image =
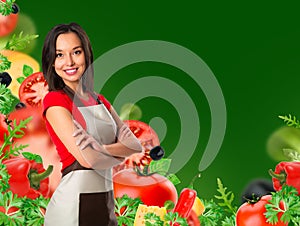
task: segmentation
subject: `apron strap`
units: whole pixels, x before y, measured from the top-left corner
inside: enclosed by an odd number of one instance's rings
[[[67,94],[74,104],[78,107],[83,107],[85,106],[82,102],[78,97],[78,96],[74,94],[74,92],[70,87],[66,86],[63,89],[63,91]],[[94,98],[97,103],[98,104],[102,104],[102,103],[98,97],[98,95],[94,92],[89,92],[92,97]]]
[[[69,173],[69,172],[77,170],[93,170],[92,168],[88,168],[81,166],[79,162],[76,159],[71,165],[62,170],[62,177],[63,177]]]

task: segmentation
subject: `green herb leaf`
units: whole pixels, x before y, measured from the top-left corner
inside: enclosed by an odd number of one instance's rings
[[[144,216],[145,221],[146,219],[145,224],[147,226],[164,226],[164,221],[162,220],[161,219],[157,214],[153,213],[146,213]]]
[[[297,120],[296,116],[292,116],[290,113],[287,117],[287,115],[283,116],[279,116],[279,118],[283,119],[283,120],[286,124],[287,126],[296,128],[300,128],[300,123],[298,119]]]
[[[32,119],[32,116],[24,120],[20,120],[19,124],[16,123],[16,119],[15,119],[12,121],[13,125],[11,126],[9,125],[7,129],[8,129],[8,135],[4,134],[4,141],[0,148],[0,155],[2,155],[2,157],[0,159],[1,160],[8,158],[11,155],[16,155],[21,154],[18,152],[29,145],[24,145],[16,146],[18,145],[13,146],[13,138],[20,138],[25,134],[23,130],[25,128],[26,128],[27,123]],[[5,150],[8,145],[9,147],[9,151],[3,151]]]
[[[30,43],[30,42],[38,37],[38,35],[32,35],[26,34],[28,35],[23,36],[23,31],[22,31],[18,34],[20,35],[13,34],[13,35],[6,44],[4,48],[5,49],[9,50],[13,50],[20,51],[26,48]]]
[[[175,213],[171,211],[169,212],[164,216],[164,220],[168,222],[170,222],[170,226],[173,225],[175,224],[173,223],[178,223],[182,226],[188,226],[188,224],[185,218],[180,217],[178,213],[176,211]]]
[[[37,163],[43,163],[42,158],[40,155],[29,152],[22,152],[23,157],[29,160],[33,160]]]
[[[170,180],[175,186],[181,183],[180,179],[174,174],[168,174],[165,176],[169,179],[167,180]]]
[[[10,176],[8,172],[5,164],[0,163],[0,193],[5,192],[9,187],[9,180]]]
[[[142,204],[142,201],[138,198],[131,198],[127,195],[126,194],[121,197],[119,197],[115,198],[115,212],[117,217],[118,223],[119,226],[122,226],[123,224],[128,225],[133,225],[137,209],[139,204]]]
[[[152,173],[158,173],[164,175],[166,175],[170,167],[171,163],[171,159],[161,158],[163,159],[161,159],[157,161],[151,161],[149,165],[149,172]]]
[[[4,71],[9,69],[11,67],[11,63],[8,59],[7,57],[0,53],[0,73]]]
[[[9,114],[11,112],[13,108],[12,104],[13,104],[15,98],[14,98],[13,94],[12,94],[10,89],[5,86],[4,84],[0,84],[0,112],[5,115]]]
[[[7,16],[12,13],[12,6],[15,1],[16,0],[6,0],[6,2],[0,1],[0,14],[4,15],[2,16]]]
[[[31,199],[27,198],[23,199],[23,201],[21,207],[21,213],[23,214],[24,218],[24,225],[33,226],[39,225],[43,225],[44,223],[44,212],[50,200],[51,199],[46,198],[41,195],[41,196],[35,199]]]
[[[24,76],[20,77],[19,77],[16,79],[19,84],[20,84],[27,78]]]
[[[231,191],[227,192],[227,187],[224,187],[220,179],[218,177],[217,179],[217,183],[218,187],[217,191],[221,194],[219,195],[215,195],[215,198],[224,201],[217,204],[222,207],[227,207],[227,210],[232,213],[235,214],[237,209],[237,207],[233,206],[234,196],[234,195]]]
[[[279,221],[278,216],[279,213],[282,213],[280,220],[286,223],[291,222],[297,222],[300,216],[300,196],[299,198],[297,189],[291,186],[283,185],[280,191],[274,192],[272,192],[272,198],[273,199],[269,200],[269,203],[265,205],[266,209],[266,211],[265,215],[267,219],[267,222],[274,224],[278,222]],[[282,204],[284,204],[284,208],[280,208]]]
[[[23,69],[23,74],[26,78],[27,77],[33,73],[33,71],[32,67],[28,66],[29,65],[24,64]]]
[[[216,203],[212,199],[210,200],[202,200],[202,204],[203,203],[205,207],[205,211],[204,212],[199,218],[202,225],[213,226],[218,226],[220,221],[224,218],[225,215],[223,209]]]

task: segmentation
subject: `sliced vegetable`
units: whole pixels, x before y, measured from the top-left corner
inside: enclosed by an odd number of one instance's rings
[[[47,82],[44,77],[42,72],[37,72],[30,75],[23,80],[20,87],[19,88],[19,100],[27,105],[34,107],[41,107],[42,105],[42,101],[45,96],[48,92],[49,91]]]

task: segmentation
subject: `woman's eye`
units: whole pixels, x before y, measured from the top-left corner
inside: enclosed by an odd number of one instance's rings
[[[76,55],[82,54],[81,53],[82,51],[81,50],[77,50],[73,53]]]
[[[63,55],[61,53],[57,53],[56,56],[58,58],[62,57]]]

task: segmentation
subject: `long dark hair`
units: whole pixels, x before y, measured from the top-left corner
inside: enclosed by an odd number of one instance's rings
[[[50,30],[47,35],[45,39],[44,44],[42,51],[42,68],[44,76],[47,82],[49,87],[49,91],[62,90],[67,90],[72,93],[72,90],[66,86],[64,82],[61,77],[57,75],[53,66],[56,56],[56,45],[57,37],[62,34],[73,32],[78,36],[81,41],[82,46],[85,56],[86,70],[82,78],[82,86],[84,91],[92,92],[94,88],[94,82],[93,84],[94,74],[94,70],[92,62],[93,62],[93,54],[91,44],[89,39],[86,33],[81,26],[74,22],[67,24],[61,24],[57,25]]]

